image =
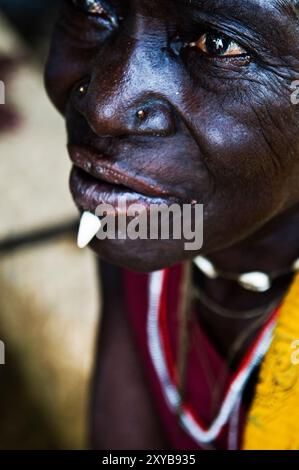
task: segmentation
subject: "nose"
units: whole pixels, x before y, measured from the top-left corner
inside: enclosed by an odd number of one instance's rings
[[[165,137],[173,135],[176,127],[175,112],[169,101],[161,92],[160,86],[165,77],[161,73],[161,68],[157,70],[150,56],[146,56],[146,52],[140,50],[141,44],[130,40],[128,45],[128,39],[124,48],[114,44],[113,48],[105,47],[99,55],[89,78],[76,86],[72,95],[72,102],[76,109],[85,119],[94,133],[100,136],[123,136],[128,135],[161,136]]]

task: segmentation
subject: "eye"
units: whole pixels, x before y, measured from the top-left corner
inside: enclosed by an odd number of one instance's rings
[[[249,53],[239,44],[227,36],[216,32],[209,32],[202,35],[196,42],[191,44],[192,46],[197,48],[205,54],[216,57],[230,57],[243,56]]]
[[[98,16],[97,15],[101,16],[106,13],[104,8],[102,2],[98,0],[72,0],[73,5],[89,14]]]
[[[117,17],[114,11],[111,6],[109,6],[105,0],[71,0],[71,3],[78,9],[91,16],[99,17],[110,22],[114,25],[116,25],[118,21],[117,22]]]

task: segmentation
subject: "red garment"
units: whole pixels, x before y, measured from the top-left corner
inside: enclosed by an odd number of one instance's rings
[[[176,414],[171,408],[166,398],[161,381],[154,366],[150,352],[148,322],[149,308],[149,284],[150,276],[146,274],[139,274],[123,270],[126,299],[126,305],[131,325],[145,373],[165,434],[172,449],[177,450],[196,450],[210,448],[229,449],[229,434],[232,429],[228,423],[223,428],[217,439],[209,444],[200,445],[179,423]],[[213,419],[219,410],[215,410],[214,416],[211,416],[212,403],[210,386],[207,380],[202,358],[208,363],[214,377],[218,377],[222,374],[226,364],[213,346],[194,316],[190,326],[192,339],[188,359],[185,403],[193,409],[196,416],[204,426],[209,427]],[[183,271],[181,265],[168,270],[167,284],[163,294],[166,305],[166,316],[164,320],[160,320],[159,327],[169,355],[169,371],[176,361],[178,349],[178,308],[180,301],[180,290]],[[237,448],[241,448],[241,443],[246,413],[246,406],[241,403],[239,411],[235,413],[238,418],[237,425],[237,436],[235,444]],[[226,379],[226,386],[232,379],[232,373],[228,372]],[[195,346],[200,341],[201,357]],[[175,380],[176,371],[170,371]]]

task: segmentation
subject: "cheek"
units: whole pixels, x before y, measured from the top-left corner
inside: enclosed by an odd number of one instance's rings
[[[79,83],[82,79],[90,74],[90,64],[94,53],[89,49],[84,50],[71,45],[63,34],[58,32],[54,34],[47,61],[45,71],[45,84],[47,92],[52,102],[63,115],[71,92],[75,85]]]
[[[273,116],[267,108],[267,118],[259,115],[259,111],[249,106],[242,108],[240,105],[239,109],[221,109],[202,113],[202,119],[198,120],[196,132],[199,146],[202,150],[203,157],[214,183],[214,187],[229,194],[231,190],[255,192],[266,186],[274,188],[278,186],[287,188],[286,176],[292,169],[292,162],[289,147],[281,135],[285,124],[281,122],[275,126]]]
[[[205,248],[212,251],[232,244],[247,237],[289,204],[289,176],[294,166],[284,164],[292,159],[285,145],[277,142],[278,133],[276,128],[272,124],[268,126],[266,121],[260,122],[256,115],[248,108],[234,113],[223,111],[202,113],[202,118],[197,123],[196,135],[201,154],[207,168],[212,182],[212,190],[203,201],[205,208]]]

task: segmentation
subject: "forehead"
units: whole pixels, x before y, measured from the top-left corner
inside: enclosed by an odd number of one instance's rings
[[[283,37],[286,31],[291,29],[293,34],[295,29],[298,34],[299,22],[299,0],[127,0],[126,4],[149,17],[170,17],[174,13],[183,16],[187,14],[189,17],[193,15],[206,15],[226,21],[236,21],[241,23],[241,25],[250,27],[262,33],[264,28],[268,29],[272,27],[277,37]],[[124,0],[110,0],[118,2]]]
[[[244,8],[267,9],[274,9],[281,10],[282,12],[291,8],[295,8],[299,6],[299,0],[186,0],[169,0],[170,2],[179,4],[183,2],[187,3],[191,6],[196,6],[204,8],[209,6],[214,7],[235,7],[241,6]],[[143,0],[136,0],[137,3]]]
[[[144,4],[160,7],[158,5],[167,4],[173,4],[178,6],[182,5],[191,8],[197,8],[207,10],[213,9],[214,10],[229,10],[236,9],[239,11],[251,10],[255,14],[264,12],[267,13],[287,15],[291,17],[297,17],[299,20],[299,0],[157,0],[132,0],[132,2],[136,4],[136,6]]]
[[[173,3],[180,4],[184,3],[191,7],[195,7],[205,9],[209,8],[224,9],[228,9],[235,8],[247,10],[252,10],[255,12],[260,11],[275,12],[283,14],[296,15],[294,16],[298,16],[299,0],[167,0]],[[136,0],[137,2],[141,0]]]

